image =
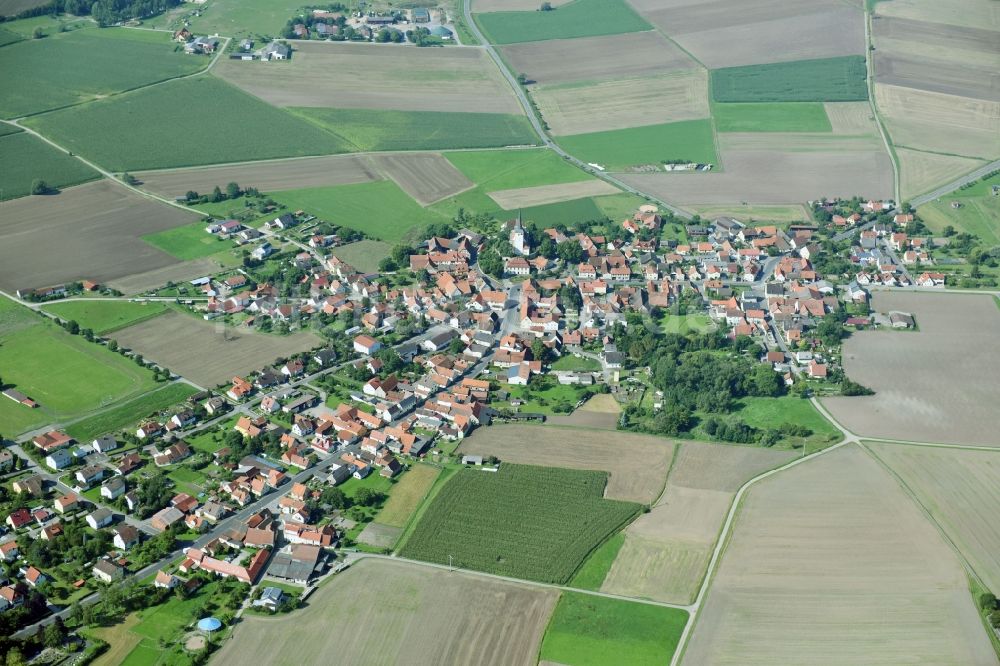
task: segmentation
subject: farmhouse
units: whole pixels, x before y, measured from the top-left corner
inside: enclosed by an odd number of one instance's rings
[[[68,446],[74,439],[62,431],[53,430],[34,437],[32,441],[37,448],[46,453]]]
[[[92,570],[93,575],[98,579],[105,583],[110,583],[116,580],[123,578],[125,571],[121,566],[107,559],[103,559],[96,562]]]

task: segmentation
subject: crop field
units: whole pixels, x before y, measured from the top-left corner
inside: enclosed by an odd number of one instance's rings
[[[920,215],[930,229],[940,231],[949,225],[976,235],[989,245],[1000,245],[1000,199],[991,195],[967,196],[968,190],[953,193],[945,198],[927,203],[919,208]],[[958,210],[951,208],[951,201],[958,201],[961,206]]]
[[[534,150],[490,151],[468,151],[447,153],[445,157],[460,171],[485,190],[492,191],[552,184],[569,183],[591,179],[591,176],[567,163],[550,150],[540,149]]]
[[[865,60],[863,56],[843,56],[845,57],[732,67],[714,70],[711,74],[712,99],[717,102],[838,102],[864,100],[868,98]]]
[[[255,162],[246,164],[158,171],[136,172],[132,174],[140,181],[143,189],[170,198],[184,196],[188,191],[209,192],[216,186],[223,188],[232,181],[244,186],[254,187],[263,192],[301,188],[362,183],[380,179],[378,173],[364,156],[341,155]]]
[[[498,12],[479,14],[475,17],[486,37],[494,44],[507,44],[558,39],[568,39],[644,31],[653,28],[622,0],[575,0],[553,11],[544,12],[538,11]]]
[[[205,229],[206,225],[202,220],[189,224],[162,231],[142,237],[144,241],[180,260],[192,260],[210,256],[233,247],[233,241],[222,239],[215,235],[207,233]]]
[[[712,115],[718,132],[831,132],[832,127],[823,104],[815,102],[791,103],[737,103],[715,104],[712,108]]]
[[[7,16],[14,16],[23,11],[45,4],[45,0],[0,0],[0,15]]]
[[[1000,589],[1000,563],[996,555],[1000,546],[1000,527],[992,517],[1000,508],[1000,454],[995,452],[874,443],[870,443],[867,447],[897,475],[953,542],[989,590]]]
[[[331,253],[343,261],[363,272],[376,272],[380,261],[389,255],[392,246],[385,242],[365,239],[357,242],[334,248]]]
[[[401,556],[508,576],[551,583],[564,583],[570,579],[590,553],[610,535],[634,517],[642,509],[638,504],[602,498],[608,473],[519,465],[504,463],[496,473],[466,468],[455,474],[437,494],[400,550]]]
[[[555,39],[504,46],[499,49],[513,72],[524,73],[532,85],[545,86],[574,83],[590,83],[661,75],[665,72],[700,69],[697,64],[677,46],[654,30],[640,33],[569,39]]]
[[[0,121],[0,137],[6,136],[24,131],[22,129],[12,124]]]
[[[17,33],[1,28],[0,29],[0,46],[4,46],[20,41],[24,38]],[[3,3],[0,3],[1,7]]]
[[[297,41],[292,59],[282,62],[266,62],[220,61],[212,72],[275,106],[412,111],[463,112],[519,114],[523,111],[508,83],[483,49],[386,48],[385,45]]]
[[[946,63],[882,54],[875,55],[874,64],[877,82],[965,97],[994,101],[1000,101],[1000,74],[990,69],[971,66],[967,62],[959,63]],[[1000,33],[994,33],[999,37]]]
[[[928,663],[945,664],[995,664],[997,659],[969,592],[965,573],[952,551],[892,477],[858,447],[850,445],[760,482],[745,498],[736,527],[700,613],[683,660],[689,664],[861,663],[870,664]]]
[[[949,182],[961,175],[973,171],[984,164],[984,160],[932,153],[896,147],[895,150],[900,167],[900,186],[902,199],[906,199],[932,190],[938,185]],[[954,213],[956,217],[965,217],[949,207],[948,214]],[[977,211],[983,220],[989,219],[981,211]],[[947,197],[952,200],[958,192]],[[950,221],[944,224],[960,225]],[[921,208],[922,214],[925,209]]]
[[[308,611],[274,617],[246,616],[213,660],[221,666],[246,664],[248,660],[277,665],[321,663],[335,655],[340,664],[476,664],[484,666],[535,666],[544,629],[559,596],[557,591],[387,560],[364,559],[323,585],[310,597]]]
[[[257,333],[240,328],[210,322],[185,314],[171,312],[160,317],[119,330],[113,336],[121,346],[137,351],[145,357],[202,386],[211,387],[228,381],[234,376],[260,369],[278,358],[314,348],[322,341],[311,332],[300,332],[282,336]],[[191,340],[198,340],[198,345],[192,345]]]
[[[639,13],[662,30],[707,67],[711,69],[734,66],[863,54],[865,50],[864,21],[860,6],[853,7],[835,0],[790,0],[784,3],[765,0],[717,0],[713,2],[686,2],[655,0],[629,0]]]
[[[511,114],[428,111],[408,111],[369,109],[344,109],[289,107],[292,112],[342,139],[351,151],[436,150],[467,148],[485,148],[535,144],[539,141],[526,116]]]
[[[169,309],[166,303],[153,301],[144,302],[93,300],[94,301],[80,300],[54,303],[44,306],[43,310],[67,321],[75,321],[83,328],[89,328],[99,335],[122,328],[161,315]]]
[[[659,666],[670,662],[688,618],[688,614],[682,610],[601,597],[577,592],[563,592],[550,621],[541,646],[540,657],[542,663],[554,663],[569,666],[602,666],[608,664],[628,664],[636,666]]]
[[[585,162],[601,164],[610,171],[620,171],[636,165],[656,164],[668,160],[679,160],[715,164],[719,162],[716,156],[711,120],[692,120],[665,124],[560,137],[558,142],[568,152]]]
[[[24,132],[0,136],[0,189],[2,193],[1,201],[30,194],[32,184],[35,179],[41,179],[51,188],[61,188],[100,178],[100,174],[78,160],[67,155],[36,137]]]
[[[596,203],[598,198],[585,198],[518,209],[525,220],[529,220],[545,227],[562,224],[567,226],[585,220],[595,220],[603,218],[603,212]],[[516,216],[517,211],[508,211],[508,215],[512,218]]]
[[[876,292],[872,308],[880,313],[895,310],[913,313],[919,326],[916,332],[868,331],[857,332],[844,342],[843,361],[847,376],[877,392],[873,396],[853,398],[835,397],[822,400],[833,417],[853,432],[873,437],[904,440],[1000,446],[996,436],[1000,423],[995,407],[1000,397],[1000,384],[996,380],[1000,367],[1000,356],[974,351],[990,349],[1000,332],[1000,312],[989,295]]]
[[[101,435],[115,432],[124,427],[135,424],[163,409],[181,403],[198,391],[186,383],[172,383],[164,387],[94,416],[78,421],[67,428],[66,432],[80,442],[88,442]]]
[[[401,477],[398,483],[394,485],[389,498],[375,519],[377,523],[399,528],[404,527],[437,478],[440,471],[438,468],[424,464],[415,464]]]
[[[151,372],[97,344],[88,342],[83,337],[71,335],[53,323],[6,299],[0,299],[0,365],[3,369],[3,383],[13,386],[36,401],[40,407],[31,409],[8,400],[0,401],[0,422],[5,436],[12,436],[46,423],[67,421],[92,411],[155,388]]]
[[[388,242],[397,242],[411,237],[428,224],[446,221],[439,213],[423,208],[392,181],[386,180],[377,182],[322,188],[312,188],[271,193],[274,199],[294,210],[301,209],[333,223],[355,229]]]
[[[223,255],[215,255],[210,257],[171,264],[165,267],[131,274],[124,277],[107,280],[107,286],[118,290],[127,296],[142,293],[163,286],[168,282],[181,282],[211,275],[226,267],[232,268],[238,263]]]
[[[52,32],[46,39],[25,41],[4,47],[4,66],[0,71],[0,117],[12,118],[63,107],[195,72],[208,64],[208,59],[194,58],[177,51],[166,34],[110,28],[103,30],[75,30],[65,33]]]
[[[689,207],[690,212],[699,214],[703,218],[713,219],[721,216],[732,217],[742,222],[773,222],[777,223],[804,222],[811,220],[811,215],[804,205],[785,205],[781,206],[751,205],[737,205],[723,206],[717,205]]]
[[[503,462],[548,467],[564,467],[580,470],[601,470],[610,474],[606,490],[606,497],[651,505],[662,491],[675,445],[669,440],[652,436],[616,432],[612,439],[606,433],[559,427],[519,425],[499,425],[481,429],[462,442],[458,452],[464,455],[494,455]]]
[[[424,206],[474,187],[474,183],[468,179],[440,154],[429,153],[427,154],[406,154],[373,156],[372,161],[377,168],[420,204]]]
[[[640,78],[626,78],[590,83],[572,83],[530,86],[532,97],[554,135],[576,134],[705,118],[709,115],[707,88],[707,73],[700,69],[685,69],[663,75]]]
[[[144,197],[110,181],[103,180],[68,189],[55,196],[28,197],[0,204],[0,230],[5,240],[0,246],[0,286],[10,292],[26,287],[39,287],[86,279],[102,283],[141,271],[173,265],[176,259],[143,242],[140,236],[182,225],[196,219],[195,215]]]
[[[473,0],[471,6],[473,12],[478,13],[509,11],[525,11],[538,9],[539,5],[533,0]],[[572,0],[553,0],[550,4],[554,7],[558,7]]]
[[[547,185],[489,192],[489,196],[503,209],[512,210],[525,207],[536,206],[592,196],[596,196],[619,193],[618,189],[604,181],[596,179],[556,185]]]
[[[59,143],[108,169],[118,171],[150,169],[344,152],[346,148],[334,136],[297,117],[268,105],[213,77],[206,76],[176,81],[30,119],[25,123]],[[184,136],[185,145],[197,147],[190,150],[178,150],[177,136]],[[233,120],[233,109],[239,109],[239,122]]]
[[[828,102],[823,104],[827,116],[832,130],[835,134],[848,135],[875,135],[878,131],[870,104],[866,102]]]
[[[781,465],[796,457],[795,452],[696,442],[682,442],[674,460],[665,491],[650,513],[642,515],[625,529],[625,542],[601,586],[602,591],[628,596],[643,597],[665,602],[687,604],[693,600],[701,583],[713,548],[737,490],[750,478]]]

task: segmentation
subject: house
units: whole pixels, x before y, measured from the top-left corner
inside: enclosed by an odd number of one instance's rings
[[[203,505],[196,509],[196,515],[211,523],[215,523],[222,519],[228,512],[225,506],[215,501],[208,501]]]
[[[136,436],[141,439],[145,439],[159,434],[163,432],[163,426],[159,423],[155,421],[149,421],[140,425],[136,432]]]
[[[895,329],[907,329],[915,327],[915,320],[911,314],[897,311],[889,312],[889,319],[891,327]]]
[[[75,477],[78,483],[85,487],[89,487],[94,483],[101,480],[103,478],[105,470],[103,467],[97,465],[93,465],[82,468],[75,473]]]
[[[212,397],[203,403],[203,406],[207,414],[212,415],[216,415],[225,412],[229,404],[225,400],[220,397]]]
[[[283,591],[279,588],[270,586],[264,588],[259,599],[253,601],[253,606],[267,609],[273,612],[281,605],[285,598]]]
[[[429,352],[439,351],[447,346],[455,336],[455,332],[451,330],[446,330],[422,341],[420,345],[423,349]]]
[[[268,241],[264,241],[250,252],[251,257],[258,261],[262,261],[275,252],[274,248]]]
[[[354,349],[358,354],[371,355],[382,349],[382,343],[367,335],[358,335],[353,342]]]
[[[145,463],[139,454],[135,452],[129,452],[112,464],[112,468],[118,476],[124,476],[139,468]]]
[[[323,349],[314,353],[313,359],[320,367],[328,367],[334,363],[337,357],[335,351],[331,349]]]
[[[232,387],[227,392],[227,396],[231,399],[235,401],[241,400],[253,391],[253,385],[246,380],[240,377],[234,377],[232,381]]]
[[[114,529],[114,535],[113,543],[115,547],[123,550],[127,550],[136,545],[140,542],[140,534],[139,530],[131,525],[123,524]]]
[[[53,430],[34,437],[32,441],[37,448],[46,453],[63,448],[69,445],[74,439],[62,431]]]
[[[15,480],[12,485],[13,491],[18,494],[22,494],[37,498],[41,497],[44,493],[43,479],[40,475],[35,474],[28,477]]]
[[[20,556],[19,548],[16,541],[9,541],[0,545],[0,557],[6,562],[11,562],[15,560]]]
[[[129,491],[124,495],[124,499],[127,509],[131,512],[136,510],[139,505],[139,501],[137,493],[134,491]]]
[[[21,569],[25,583],[31,587],[34,588],[48,581],[49,577],[33,566],[30,566],[25,569]]]
[[[45,464],[50,468],[54,470],[60,470],[70,466],[73,462],[73,457],[66,449],[60,449],[54,451],[45,458]]]
[[[513,257],[506,260],[504,268],[506,273],[511,275],[524,276],[530,275],[531,269],[531,265],[528,260],[522,257]]]
[[[116,563],[106,559],[101,559],[96,562],[93,567],[92,572],[95,578],[105,583],[110,583],[116,580],[121,580],[124,576],[124,568]]]
[[[154,449],[153,454],[154,464],[159,467],[174,464],[192,455],[190,447],[184,441],[179,441],[166,448],[162,453],[158,452]]]
[[[287,60],[290,56],[291,50],[288,45],[277,42],[271,42],[264,50],[262,54],[262,60]]]
[[[820,363],[813,359],[808,366],[808,373],[811,378],[826,378],[828,373],[828,367],[825,363]]]
[[[41,529],[39,534],[41,539],[46,541],[50,541],[63,533],[63,529],[61,523],[55,522]]]
[[[18,508],[10,513],[7,517],[5,522],[13,529],[19,529],[31,523],[32,518],[30,510],[26,508]]]
[[[109,525],[114,521],[114,516],[112,512],[105,508],[99,508],[86,516],[86,523],[93,529],[99,529]]]
[[[117,441],[115,437],[110,435],[107,435],[94,440],[93,439],[92,446],[95,452],[101,454],[106,453],[118,447]]]
[[[189,410],[182,410],[171,417],[169,423],[173,425],[174,429],[185,428],[196,423],[197,418],[193,411]]]
[[[79,497],[73,493],[69,493],[55,500],[54,504],[54,508],[57,513],[65,514],[78,508],[79,504]]]
[[[181,580],[176,576],[162,570],[158,571],[154,579],[154,586],[158,588],[172,589],[180,584]]]
[[[19,592],[14,586],[9,585],[0,587],[0,612],[2,612],[9,608],[20,606],[24,600],[24,595]]]
[[[158,512],[150,519],[150,523],[153,528],[161,531],[165,531],[175,524],[183,520],[184,514],[176,508],[172,506],[163,509]]]

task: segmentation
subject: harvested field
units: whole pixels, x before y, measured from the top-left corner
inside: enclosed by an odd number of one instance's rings
[[[989,590],[1000,589],[1000,524],[995,518],[1000,510],[1000,454],[996,452],[871,443],[868,448],[895,472],[957,547]]]
[[[588,428],[608,430],[615,430],[618,422],[618,418],[615,414],[591,412],[582,412],[579,410],[570,415],[554,415],[546,417],[546,424],[552,426],[566,426],[582,428]]]
[[[291,189],[361,183],[380,179],[379,175],[371,166],[366,157],[344,155],[256,162],[237,165],[140,172],[132,174],[142,182],[142,188],[165,197],[180,197],[190,190],[205,192],[217,185],[223,188],[231,181],[244,186],[254,187],[264,192]]]
[[[1000,51],[997,47],[998,33],[994,30],[982,29],[978,27],[964,27],[939,23],[884,16],[873,22],[873,38],[879,52],[957,63],[978,67],[1000,67]]]
[[[788,222],[811,221],[811,215],[804,205],[770,206],[751,206],[700,206],[691,208],[691,212],[699,214],[702,218],[713,219],[723,216],[732,217],[742,222],[753,220],[757,222],[764,222],[768,221],[780,223]]]
[[[403,532],[402,528],[390,526],[375,522],[371,522],[360,533],[356,539],[360,542],[374,547],[387,549],[392,548]]]
[[[428,153],[420,154],[379,155],[372,158],[374,166],[395,182],[398,186],[422,205],[426,206],[447,197],[452,196],[475,186],[473,182],[468,179],[440,154]]]
[[[545,85],[578,82],[590,83],[658,75],[668,71],[700,69],[697,64],[679,48],[654,30],[639,33],[572,39],[557,39],[504,46],[500,49],[513,72],[524,73],[534,85]]]
[[[579,412],[589,413],[610,414],[618,414],[622,411],[619,403],[609,394],[597,394],[592,397],[580,407]]]
[[[871,135],[847,136],[830,133],[795,133],[735,132],[722,134],[719,138],[719,145],[724,154],[745,151],[773,150],[786,153],[845,152],[865,152],[878,151],[884,145],[878,136]]]
[[[832,128],[833,133],[843,135],[876,135],[878,131],[872,110],[869,102],[826,102],[824,107]]]
[[[192,222],[200,217],[142,196],[112,181],[104,180],[63,190],[59,195],[29,197],[0,204],[0,232],[5,240],[0,246],[0,286],[10,292],[26,287],[40,287],[89,278],[101,284],[143,270],[166,267],[177,263],[176,259],[142,241],[141,236]]]
[[[1000,101],[1000,73],[987,68],[974,66],[967,62],[956,62],[952,63],[889,55],[880,51],[875,54],[874,63],[876,81],[881,83],[970,98],[992,101]],[[1000,33],[996,33],[995,41],[1000,41]]]
[[[118,290],[127,295],[134,295],[160,287],[169,282],[181,282],[211,275],[222,268],[220,262],[210,257],[176,263],[162,268],[150,270],[107,281],[108,286]]]
[[[876,5],[876,13],[880,16],[892,16],[953,26],[969,27],[979,29],[1000,30],[1000,11],[992,0],[950,0],[945,2],[929,3],[919,0],[892,0],[892,2],[881,2]]]
[[[1000,154],[1000,103],[966,98],[878,83],[874,86],[876,99],[894,144],[906,147],[969,157],[994,158]]]
[[[658,437],[628,433],[616,433],[613,438],[602,432],[588,432],[580,429],[518,425],[497,425],[480,429],[462,442],[458,453],[474,455],[494,455],[504,462],[585,470],[600,470],[610,472],[605,497],[651,504],[661,493],[673,453],[674,442]]]
[[[533,86],[531,90],[533,98],[554,135],[576,134],[704,118],[709,115],[706,71],[699,69],[672,72],[663,76],[618,79],[590,84],[579,83]]]
[[[272,363],[276,358],[308,350],[321,344],[322,340],[311,332],[300,332],[285,336],[263,334],[206,321],[186,314],[169,313],[156,318],[118,331],[113,336],[121,346],[137,351],[147,358],[204,387],[211,387],[228,381],[234,376],[260,369]]]
[[[506,210],[535,206],[566,201],[593,196],[616,194],[620,191],[605,181],[595,179],[582,182],[553,185],[546,185],[489,192],[489,197]]]
[[[1000,447],[996,434],[1000,427],[996,406],[1000,400],[1000,355],[983,351],[994,349],[1000,334],[1000,310],[989,295],[875,292],[872,309],[879,312],[898,310],[914,314],[919,330],[915,332],[865,331],[856,333],[843,343],[843,363],[848,376],[875,391],[875,396],[853,398],[837,397],[824,399],[823,403],[840,423],[856,433],[879,438],[948,443],[961,443]]]
[[[362,272],[376,272],[379,262],[384,258],[388,256],[392,249],[391,245],[385,242],[365,239],[360,241],[336,247],[330,253]]]
[[[983,160],[930,153],[897,147],[896,152],[900,167],[900,181],[901,196],[904,200],[931,190],[936,186],[954,179],[964,173],[970,172],[983,165]]]
[[[796,452],[694,442],[682,442],[673,463],[665,492],[650,513],[641,516],[625,530],[625,541],[602,586],[602,591],[675,603],[690,603],[697,593],[720,529],[738,488],[752,477],[788,462],[796,456]]]
[[[333,653],[341,664],[478,664],[484,666],[535,666],[542,635],[559,595],[557,591],[385,560],[364,559],[336,577],[310,597],[308,611],[275,617],[246,616],[225,646],[212,660],[221,665],[242,665],[249,661],[288,666],[327,661]]]
[[[997,659],[970,595],[965,574],[951,550],[893,478],[857,446],[850,445],[775,476],[752,489],[746,497],[734,533],[697,620],[683,660],[689,664],[888,664],[911,663],[956,664],[997,664]]]
[[[276,106],[327,107],[354,109],[393,109],[403,111],[455,111],[520,114],[524,113],[511,89],[485,51],[473,48],[443,49],[384,48],[385,45],[303,41],[296,43],[294,57],[287,62],[271,63],[220,60],[213,72],[230,82]]]

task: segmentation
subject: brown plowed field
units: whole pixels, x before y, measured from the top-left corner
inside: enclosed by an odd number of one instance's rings
[[[943,443],[974,444],[1000,447],[1000,413],[997,409],[1000,399],[1000,354],[994,353],[1000,335],[1000,310],[989,295],[898,292],[875,292],[872,307],[879,312],[894,310],[914,313],[919,331],[864,331],[853,334],[843,345],[843,361],[847,375],[876,392],[874,396],[852,398],[836,397],[823,399],[823,403],[840,423],[857,434],[882,438]]]
[[[618,189],[605,181],[596,179],[590,179],[573,183],[539,186],[489,192],[488,196],[504,209],[509,210],[522,207],[528,207],[577,199],[592,196],[597,196],[620,193]]]
[[[64,190],[57,195],[31,196],[0,204],[0,287],[11,292],[24,287],[42,287],[82,279],[89,279],[102,283],[135,273],[177,264],[179,260],[144,242],[140,237],[196,221],[200,216],[143,196],[109,180],[102,180]]]
[[[479,666],[535,666],[544,630],[558,598],[558,591],[399,562],[367,559],[358,562],[316,591],[308,600],[308,607],[288,615],[266,617],[246,615],[212,662],[222,666],[252,663],[297,666],[303,664],[475,664]]]
[[[127,295],[137,294],[163,286],[170,282],[181,282],[211,275],[221,269],[222,265],[214,259],[208,257],[180,262],[172,265],[107,281],[108,286],[118,290]]]
[[[372,161],[375,166],[418,202],[425,206],[473,187],[474,183],[452,165],[447,159],[436,153],[402,154],[373,156]]]
[[[276,106],[301,107],[325,107],[353,109],[383,109],[407,111],[444,111],[524,114],[509,85],[484,50],[476,48],[404,48],[373,44],[298,41],[291,59],[285,62],[246,62],[221,59],[212,71],[230,82]]]
[[[311,332],[299,332],[285,336],[265,334],[207,321],[183,313],[168,313],[115,332],[112,336],[121,346],[137,351],[145,357],[204,387],[210,387],[227,382],[235,375],[240,375],[269,366],[279,357],[283,357],[319,346],[323,340]]]
[[[876,81],[886,84],[902,86],[963,97],[993,101],[1000,101],[1000,73],[965,62],[949,63],[890,55],[880,52],[875,55],[874,62]],[[1000,33],[996,33],[998,42],[1000,44]]]
[[[142,188],[165,197],[183,196],[189,190],[205,193],[217,185],[224,189],[228,183],[235,182],[242,186],[250,186],[266,192],[303,188],[329,186],[370,182],[380,178],[366,157],[345,155],[303,158],[257,162],[235,165],[133,173],[142,183]]]
[[[857,446],[850,445],[762,481],[747,494],[731,540],[700,613],[684,657],[684,663],[702,665],[844,664],[891,665],[904,663],[996,665],[997,658],[974,605],[963,568],[939,534],[889,473]]]

